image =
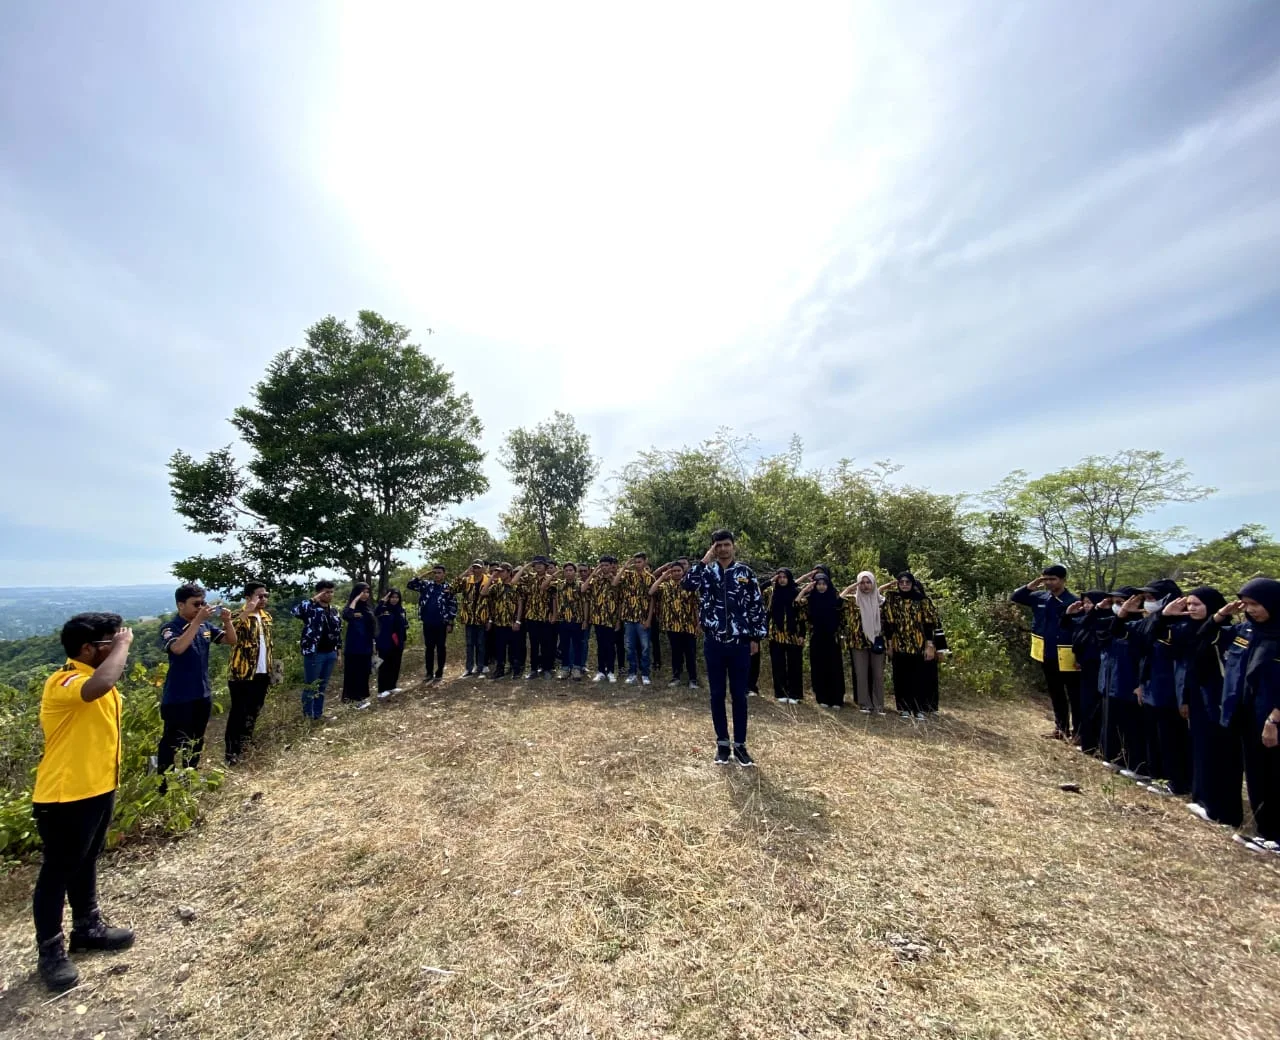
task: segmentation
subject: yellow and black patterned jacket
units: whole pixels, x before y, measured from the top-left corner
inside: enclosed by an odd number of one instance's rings
[[[762,589],[762,593],[765,611],[768,616],[768,637],[770,641],[783,645],[802,646],[806,643],[807,625],[807,605],[801,601],[794,604],[794,623],[788,628],[785,616],[781,625],[775,620],[772,611],[772,602],[775,586],[771,584]]]
[[[550,590],[542,587],[545,575],[539,575],[531,570],[522,575],[518,586],[523,600],[522,621],[545,622],[551,620]]]
[[[497,581],[490,584],[487,602],[489,620],[494,627],[511,627],[515,621],[519,596],[517,587],[507,582]]]
[[[581,624],[587,619],[587,602],[583,586],[575,580],[571,584],[567,579],[561,578],[552,583],[551,590],[554,594],[555,616],[557,622]]]
[[[586,588],[586,600],[587,604],[586,619],[590,624],[614,628],[618,627],[620,614],[620,599],[619,590],[612,585],[611,578],[600,575],[592,578]]]
[[[258,615],[245,617],[241,614],[233,615],[231,622],[235,630],[237,643],[232,647],[228,667],[228,678],[234,680],[251,680],[256,673],[259,655],[259,635],[258,624],[261,624],[267,652],[266,669],[267,674],[271,673],[274,656],[272,646],[272,617],[266,610],[260,610]]]
[[[919,655],[924,653],[925,643],[932,640],[939,624],[939,616],[933,602],[927,595],[920,598],[914,598],[896,589],[886,592],[883,617],[887,637],[891,642],[894,652]]]
[[[643,622],[648,620],[650,601],[649,591],[654,579],[651,571],[646,568],[638,571],[630,568],[620,571],[621,578],[615,588],[619,595],[619,618],[622,623]]]
[[[483,594],[488,582],[487,576],[466,576],[455,585],[458,604],[457,622],[466,625],[484,625],[488,619],[488,606],[487,599]]]
[[[844,599],[846,607],[846,623],[845,640],[849,649],[864,650],[869,650],[873,648],[872,641],[867,638],[862,627],[860,606],[856,598],[851,596]],[[887,603],[880,609],[881,623],[881,630],[886,642],[889,637],[889,626],[886,613]]]
[[[678,583],[664,583],[657,592],[658,608],[657,613],[661,630],[670,633],[696,635],[699,631],[699,601],[697,591],[684,589]]]

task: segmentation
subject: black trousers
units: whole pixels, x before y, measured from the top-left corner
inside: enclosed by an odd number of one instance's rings
[[[898,711],[913,714],[925,710],[920,700],[920,690],[924,677],[924,667],[926,663],[922,654],[910,654],[903,652],[897,652],[893,654],[891,666],[895,704]]]
[[[751,655],[748,673],[748,690],[752,693],[759,694],[759,680],[761,668],[761,653]]]
[[[937,713],[939,706],[939,661],[936,655],[932,661],[921,658],[916,696],[919,710],[930,713]]]
[[[606,674],[614,674],[617,669],[617,630],[612,626],[598,624],[594,626],[596,636],[597,652],[597,671]]]
[[[651,663],[652,672],[657,673],[662,665],[661,642],[661,630],[656,616],[650,627]],[[674,673],[677,678],[679,673]]]
[[[193,768],[198,767],[204,743],[204,737],[211,714],[212,702],[211,698],[200,698],[199,700],[161,705],[160,712],[163,728],[157,754],[157,770],[162,774],[174,766],[179,749],[186,748],[186,765]]]
[[[1107,724],[1104,732],[1103,755],[1106,761],[1112,762],[1141,775],[1150,776],[1147,767],[1147,744],[1140,707],[1134,696],[1124,697],[1109,697],[1107,705]]]
[[[430,625],[424,622],[423,626],[425,669],[427,678],[443,678],[446,661],[447,625]]]
[[[519,667],[515,661],[514,635],[510,626],[501,626],[495,625],[487,631],[486,648],[492,651],[492,663],[490,675],[495,678],[505,676],[508,662],[508,655],[510,655],[512,672],[518,675]]]
[[[264,705],[270,682],[268,674],[260,674],[245,680],[229,680],[230,707],[225,732],[225,756],[228,763],[233,765],[242,753],[246,744],[251,741],[257,719]]]
[[[1079,684],[1079,695],[1080,713],[1077,723],[1078,743],[1087,754],[1096,754],[1101,742],[1103,717],[1103,708],[1106,698],[1098,692],[1098,682],[1100,665],[1098,661],[1082,663]]]
[[[555,670],[556,662],[556,642],[557,628],[552,622],[529,620],[522,625],[527,631],[529,643],[529,668],[531,672],[551,672]]]
[[[64,903],[69,901],[74,921],[84,921],[97,907],[96,872],[97,860],[104,848],[114,807],[115,791],[90,798],[62,803],[36,803],[31,807],[42,845],[42,860],[33,895],[33,913],[37,942],[42,943],[61,934]]]
[[[519,677],[523,674],[527,658],[527,632],[523,623],[518,631],[513,628],[511,635],[508,654],[513,677]]]
[[[372,654],[343,653],[343,673],[342,700],[346,702],[359,702],[369,699],[369,683],[372,670]]]
[[[1247,792],[1257,834],[1267,840],[1280,841],[1280,747],[1268,748],[1261,741],[1262,723],[1254,703],[1252,699],[1240,702],[1232,718],[1231,729],[1241,746]]]
[[[810,677],[815,699],[821,705],[842,706],[845,698],[844,660],[835,634],[812,632],[809,639]]]
[[[672,676],[675,681],[682,677],[682,669],[690,681],[696,682],[698,678],[696,659],[697,653],[697,636],[692,633],[668,632],[670,649]],[[658,663],[655,658],[654,665]]]
[[[403,654],[404,650],[403,646],[394,646],[380,652],[382,659],[377,675],[377,688],[380,693],[389,690],[395,689],[398,685],[402,667]]]
[[[1176,704],[1165,707],[1143,706],[1143,713],[1148,720],[1149,732],[1154,731],[1156,748],[1152,750],[1150,737],[1148,755],[1156,771],[1151,774],[1168,782],[1171,791],[1178,795],[1189,795],[1192,789],[1190,732],[1187,721],[1182,718]]]
[[[1056,647],[1045,646],[1045,659],[1042,663],[1043,671],[1053,708],[1056,728],[1063,734],[1074,735],[1073,722],[1078,726],[1080,711],[1080,675],[1076,672],[1063,672],[1059,670],[1056,652]]]
[[[803,699],[803,646],[786,644],[770,640],[769,646],[774,694],[776,698]]]

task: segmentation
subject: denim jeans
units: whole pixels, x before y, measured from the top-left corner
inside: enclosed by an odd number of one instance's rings
[[[465,628],[466,650],[466,671],[480,672],[485,666],[485,628],[483,624],[467,624]]]
[[[650,676],[650,654],[651,646],[649,629],[640,622],[625,622],[624,635],[628,661],[628,673],[633,676],[638,674],[646,677]]]
[[[747,735],[748,701],[748,680],[752,655],[748,643],[722,643],[708,637],[704,644],[704,656],[707,668],[711,710],[717,743],[727,743],[730,739],[725,705],[726,683],[732,701],[733,739],[735,743],[745,744]]]
[[[312,719],[322,718],[327,685],[336,665],[338,656],[336,650],[323,653],[303,654],[304,678],[304,687],[302,691],[302,705],[305,717]]]
[[[561,621],[559,625],[559,651],[562,668],[585,669],[587,654],[587,632],[580,623]]]

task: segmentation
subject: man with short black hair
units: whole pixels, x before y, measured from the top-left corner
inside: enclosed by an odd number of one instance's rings
[[[1059,564],[1044,568],[1041,576],[1011,593],[1011,601],[1033,609],[1031,657],[1041,662],[1055,717],[1055,732],[1045,735],[1056,739],[1071,740],[1080,721],[1079,674],[1071,644],[1071,627],[1063,622],[1066,609],[1078,599],[1066,587],[1067,569]]]
[[[68,958],[62,927],[64,903],[70,901],[73,918],[70,950],[120,950],[133,945],[133,931],[106,924],[97,904],[96,865],[106,840],[120,778],[122,701],[115,685],[124,673],[133,634],[116,614],[84,612],[66,621],[59,635],[67,662],[46,680],[41,698],[40,723],[45,743],[32,796],[32,810],[42,845],[42,860],[33,895],[33,911],[39,954],[38,971],[50,990],[64,991],[78,982],[78,972]]]
[[[272,645],[273,619],[265,608],[269,597],[267,587],[262,582],[248,582],[244,590],[242,610],[231,618],[236,637],[228,668],[228,686],[230,705],[225,732],[225,759],[228,766],[236,765],[246,745],[252,738],[257,719],[264,705],[270,683],[274,657]]]
[[[701,562],[691,568],[682,581],[682,587],[699,593],[699,615],[704,634],[704,654],[710,689],[710,703],[717,744],[715,764],[726,765],[732,760],[744,767],[755,766],[746,748],[748,705],[747,687],[751,656],[758,654],[761,641],[767,633],[767,619],[759,585],[752,570],[736,560],[736,545],[733,533],[722,528],[712,534],[710,547]],[[731,746],[725,707],[726,677],[733,712],[733,741]]]
[[[304,717],[314,722],[322,719],[327,686],[336,665],[341,635],[341,616],[332,603],[335,592],[334,581],[323,579],[316,582],[313,596],[291,608],[291,615],[302,620],[300,647],[304,670],[304,685],[301,692],[301,698]]]
[[[423,575],[417,576],[408,582],[406,588],[419,594],[419,616],[423,627],[425,664],[427,685],[431,685],[442,680],[445,672],[447,635],[452,632],[454,621],[458,613],[458,603],[453,591],[446,579],[446,568],[441,564],[435,564],[432,569],[429,578]]]
[[[649,625],[650,593],[653,577],[647,566],[647,554],[638,551],[630,559],[627,565],[616,572],[610,582],[617,590],[619,601],[619,615],[623,628],[628,669],[627,684],[651,685],[651,647]]]
[[[185,766],[198,767],[212,707],[212,690],[209,677],[209,655],[212,644],[222,644],[234,647],[238,641],[234,626],[219,628],[209,623],[212,619],[229,616],[225,608],[207,604],[205,590],[197,584],[184,584],[174,592],[178,614],[161,628],[159,642],[168,654],[168,666],[162,695],[160,712],[164,725],[157,753],[157,769],[162,775],[174,767],[179,749],[186,748]]]
[[[588,607],[588,621],[594,628],[597,646],[597,671],[593,681],[617,683],[617,655],[619,615],[619,594],[612,580],[618,565],[617,557],[610,554],[605,554],[599,557],[598,565],[591,573],[586,583]]]

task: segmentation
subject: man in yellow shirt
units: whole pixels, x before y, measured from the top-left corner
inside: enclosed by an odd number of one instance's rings
[[[78,972],[67,956],[62,928],[64,902],[69,901],[73,912],[70,950],[121,950],[133,945],[133,931],[107,925],[97,905],[96,862],[104,848],[119,780],[121,757],[121,698],[115,686],[125,668],[133,635],[117,614],[89,613],[76,615],[64,624],[60,638],[68,659],[45,683],[39,716],[45,743],[32,798],[34,819],[43,845],[43,859],[33,895],[33,911],[39,949],[39,974],[52,990],[63,991],[78,982]]]

